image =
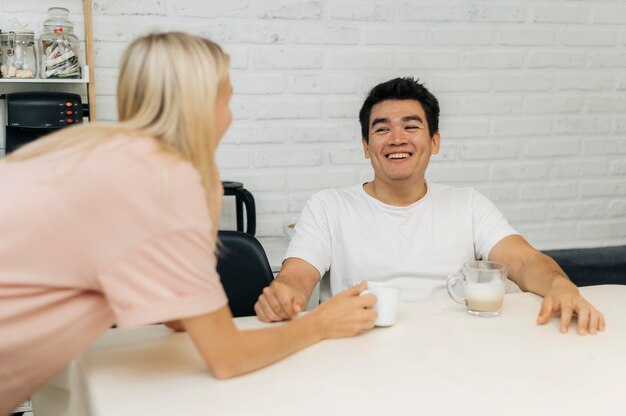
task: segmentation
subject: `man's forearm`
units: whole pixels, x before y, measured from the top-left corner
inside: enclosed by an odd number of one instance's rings
[[[494,246],[489,255],[489,260],[499,262],[506,265],[508,272],[508,277],[518,285],[522,290],[532,292],[541,296],[544,296],[551,290],[555,284],[562,284],[568,287],[576,289],[575,287],[561,268],[554,260],[534,248],[522,237],[518,235],[511,235],[503,239]]]
[[[308,300],[312,294],[313,290],[320,279],[320,274],[318,270],[308,262],[299,258],[288,258],[283,264],[282,268],[275,280],[291,287],[299,291]]]
[[[598,330],[603,331],[605,325],[603,315],[582,297],[577,287],[573,284],[559,265],[551,258],[535,249],[522,237],[518,235],[512,235],[504,238],[493,247],[489,255],[489,260],[504,263],[507,267],[508,275],[522,290],[529,291],[544,297],[537,320],[538,324],[545,324],[555,312],[561,312],[561,331],[566,333],[573,316],[578,316],[578,332],[583,335],[587,330],[593,334]]]
[[[280,272],[274,280],[289,286],[297,290],[308,300],[310,297],[317,282],[310,279],[303,278],[301,275],[290,273],[284,273]]]
[[[516,274],[517,279],[512,278],[522,290],[532,292],[541,296],[545,296],[555,284],[563,284],[570,285],[575,287],[560,266],[551,258],[540,252],[537,253],[529,257],[521,264],[519,269]]]

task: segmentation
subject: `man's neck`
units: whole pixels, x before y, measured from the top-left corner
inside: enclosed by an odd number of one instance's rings
[[[373,181],[364,184],[363,188],[369,195],[388,205],[397,206],[407,206],[412,204],[423,198],[426,194],[427,190],[427,186],[423,177],[418,180],[408,181],[395,181],[391,183],[387,183],[375,178]]]

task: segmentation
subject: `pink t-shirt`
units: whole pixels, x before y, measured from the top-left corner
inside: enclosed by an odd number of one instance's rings
[[[212,226],[200,177],[191,164],[160,150],[154,140],[148,138],[117,136],[86,152],[72,148],[20,162],[0,162],[0,415],[6,414],[89,345],[114,323],[121,327],[142,325],[209,313],[226,305],[227,300],[216,271]],[[216,198],[221,196],[222,188],[216,191]]]

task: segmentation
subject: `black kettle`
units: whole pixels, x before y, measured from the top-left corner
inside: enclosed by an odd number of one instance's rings
[[[236,202],[236,217],[237,231],[244,232],[244,224],[243,211],[245,205],[246,217],[246,227],[245,232],[253,236],[256,234],[256,218],[255,201],[253,195],[248,190],[244,188],[242,183],[231,181],[221,181],[224,189],[224,196],[235,196]]]

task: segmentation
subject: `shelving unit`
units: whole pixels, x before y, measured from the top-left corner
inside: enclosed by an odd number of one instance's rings
[[[35,91],[34,86],[42,91],[63,91],[75,93],[81,95],[83,103],[87,103],[89,108],[90,120],[96,120],[95,83],[95,74],[93,66],[94,57],[93,34],[92,0],[83,0],[85,59],[86,64],[82,67],[82,78],[78,79],[56,79],[50,78],[46,79],[36,78],[29,79],[11,78],[0,78],[0,94],[24,91]]]
[[[90,122],[96,119],[95,80],[93,64],[94,56],[93,37],[92,0],[83,0],[83,12],[84,18],[85,60],[86,64],[82,69],[82,78],[76,79],[46,78],[48,79],[36,78],[25,79],[23,78],[0,78],[0,95],[21,92],[34,92],[38,91],[47,92],[66,92],[80,95],[82,103],[87,106],[89,116],[83,118],[83,122]],[[4,132],[6,120],[6,110],[4,100],[0,100],[0,128],[4,130],[0,133],[0,159],[4,156],[6,144],[6,140]]]
[[[93,107],[89,95],[91,85],[88,66],[82,67],[82,78],[78,79],[49,79],[33,78],[29,79],[9,78],[0,78],[0,95],[21,92],[61,92],[77,94],[81,97],[81,101],[85,104],[89,110],[89,116],[83,118],[83,122],[88,122],[94,119],[91,111]],[[7,114],[5,99],[0,99],[0,128],[4,129],[0,133],[0,160],[4,157],[6,150],[6,141],[5,132],[8,127],[5,127]]]
[[[78,78],[69,79],[51,78],[46,79],[38,78],[0,78],[0,84],[89,84],[89,65],[85,65],[82,69],[82,78],[78,79]]]
[[[33,78],[29,79],[9,78],[0,78],[0,94],[5,94],[19,92],[44,91],[63,92],[68,92],[80,95],[83,102],[89,105],[90,111],[90,115],[94,115],[91,112],[93,106],[89,95],[89,91],[92,86],[89,73],[89,66],[85,65],[82,70],[82,78],[78,79],[49,79]]]

